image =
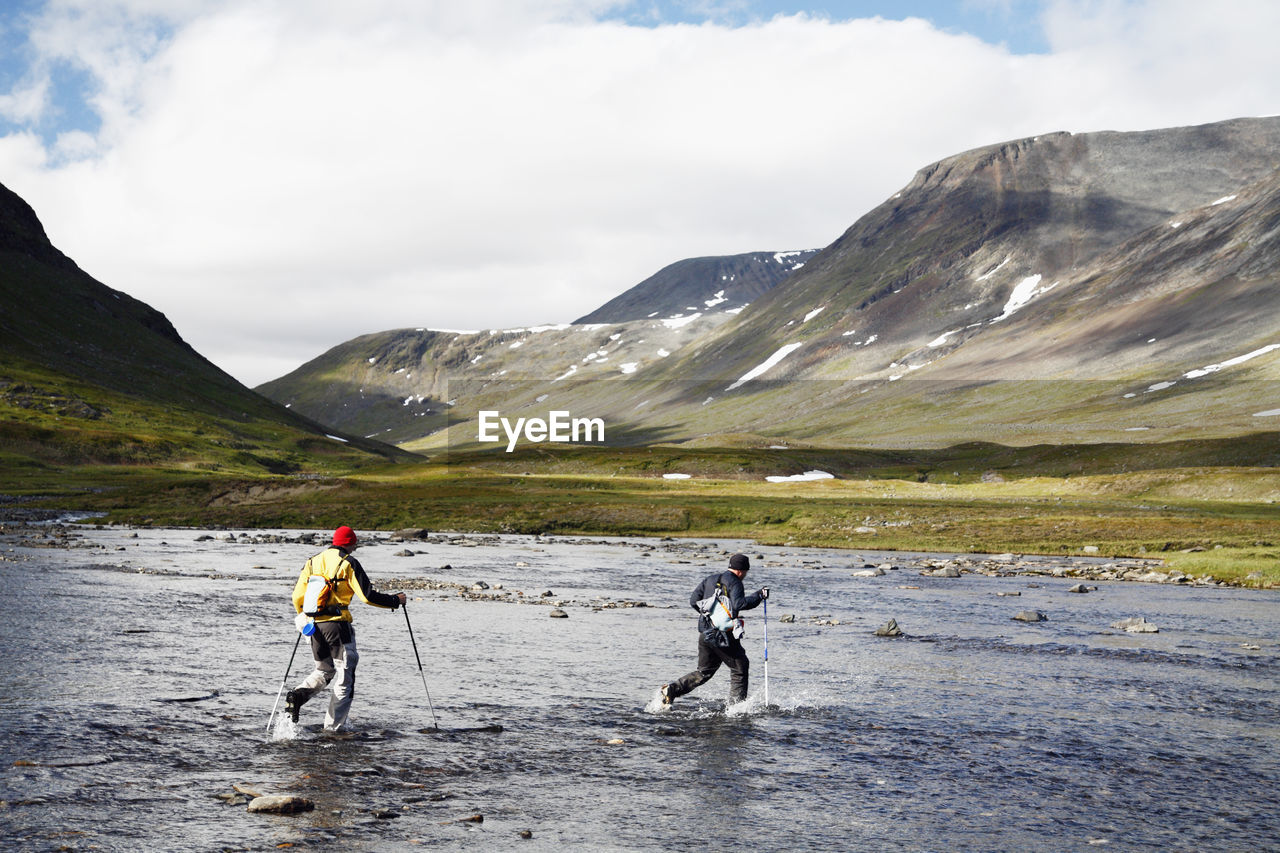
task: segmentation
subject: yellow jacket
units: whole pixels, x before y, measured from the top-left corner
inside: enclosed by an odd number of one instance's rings
[[[348,622],[352,621],[349,605],[354,595],[358,595],[362,601],[376,607],[395,609],[399,606],[399,598],[375,591],[361,565],[342,548],[330,547],[309,559],[302,569],[294,589],[292,599],[296,611],[301,614],[308,580],[314,574],[336,579],[335,593],[329,604],[326,615],[314,617],[315,622],[343,621]]]

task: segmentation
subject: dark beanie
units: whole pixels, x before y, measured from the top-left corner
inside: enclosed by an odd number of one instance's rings
[[[730,570],[745,571],[749,570],[750,566],[748,557],[744,554],[738,553],[731,556],[729,560],[729,566]]]

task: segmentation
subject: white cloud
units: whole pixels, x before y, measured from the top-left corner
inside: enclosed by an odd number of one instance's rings
[[[593,20],[613,2],[272,2],[136,0],[113,4],[83,2],[55,4],[33,41],[51,58],[85,63],[100,85],[92,103],[103,121],[93,138],[71,134],[47,151],[28,133],[0,138],[0,179],[34,206],[55,243],[94,276],[161,309],[196,348],[250,385],[264,381],[357,334],[397,327],[491,328],[564,321],[588,312],[670,262],[690,256],[825,245],[929,162],[967,148],[1046,131],[1150,128],[1272,112],[1280,90],[1280,68],[1269,45],[1280,4],[1104,3],[1052,3],[1045,19],[1052,55],[1020,57],[970,36],[941,33],[922,20],[834,22],[796,15],[738,28],[710,25],[632,27]],[[31,115],[35,95],[16,92],[0,109]]]
[[[28,123],[38,118],[44,110],[48,97],[48,80],[43,78],[36,80],[26,80],[11,91],[0,95],[0,117],[15,123]]]

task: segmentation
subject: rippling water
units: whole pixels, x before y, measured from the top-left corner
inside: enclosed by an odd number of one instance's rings
[[[1275,592],[1108,582],[1086,595],[1066,592],[1075,581],[1047,578],[921,577],[905,555],[763,547],[733,542],[436,537],[426,544],[365,546],[358,554],[380,590],[429,578],[468,586],[477,581],[525,593],[522,603],[470,599],[452,588],[411,589],[410,615],[440,730],[436,730],[403,615],[354,605],[360,658],[351,736],[328,737],[319,730],[324,701],[306,706],[299,731],[265,731],[295,641],[288,595],[311,545],[196,540],[199,530],[85,530],[72,548],[27,548],[3,541],[6,608],[0,669],[0,817],[8,850],[269,850],[281,845],[365,850],[495,848],[866,850],[1251,850],[1280,848],[1280,620]],[[768,584],[769,705],[765,705],[763,611],[747,614],[752,691],[744,705],[726,709],[727,671],[665,711],[652,708],[654,689],[694,666],[697,619],[686,603],[690,589],[736,549],[753,555],[748,588]],[[295,816],[260,816],[224,799],[234,788],[307,796],[318,808]],[[1107,626],[1132,615],[1158,624],[1159,634],[1127,635]],[[902,567],[875,579],[850,576],[865,561]],[[886,640],[871,633],[892,616],[909,636]],[[292,666],[291,685],[311,668],[305,642]],[[1025,625],[1010,618],[1028,608],[1044,611],[1050,621]],[[536,603],[558,602],[570,618],[554,619]],[[503,731],[457,731],[492,723]]]

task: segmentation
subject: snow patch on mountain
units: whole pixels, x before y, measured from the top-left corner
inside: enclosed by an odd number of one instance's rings
[[[1028,304],[1035,298],[1054,289],[1060,282],[1056,281],[1052,284],[1042,288],[1038,286],[1043,277],[1039,273],[1025,278],[1016,285],[1004,307],[1001,315],[988,322],[995,323],[1007,318]]]
[[[962,331],[958,329],[942,333],[942,334],[926,345],[931,348],[936,348],[944,345],[949,337]]]
[[[977,277],[975,280],[979,282],[985,281],[989,279],[1004,266],[1008,263],[1012,256],[1006,256],[998,265],[984,274]]]
[[[1187,379],[1194,379],[1217,372],[1225,368],[1241,364],[1280,348],[1280,344],[1273,344],[1253,351],[1244,355],[1233,358],[1220,363],[1208,365],[1202,368],[1188,372],[1183,376]]]
[[[703,315],[699,312],[696,312],[691,315],[678,315],[665,319],[661,321],[663,325],[670,329],[677,329],[695,321]]]
[[[1230,359],[1186,372],[1180,379],[1192,380],[1216,373],[1226,368],[1237,366],[1274,351],[1280,349],[1280,344],[1271,344]],[[1165,390],[1175,386],[1179,380],[1170,380],[1156,383],[1148,387],[1144,393],[1150,393]],[[1126,399],[1135,395],[1125,394]]]
[[[795,342],[781,347],[765,361],[748,372],[725,389],[733,390],[756,378],[778,364],[792,352],[802,346],[802,342]]]
[[[780,264],[791,264],[790,268],[792,271],[797,270],[804,266],[804,262],[794,262],[787,260],[801,255],[805,252],[797,250],[797,251],[778,252],[773,255],[774,261]]]

